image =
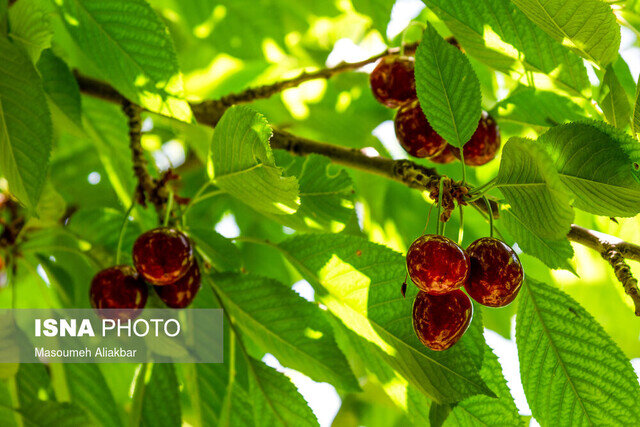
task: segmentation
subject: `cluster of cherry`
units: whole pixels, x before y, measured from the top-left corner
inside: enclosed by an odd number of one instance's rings
[[[398,108],[394,122],[397,139],[405,150],[412,156],[420,158],[427,158],[434,163],[445,164],[453,162],[456,158],[460,160],[460,150],[446,142],[431,126],[425,116],[417,99],[416,87],[414,73],[414,58],[405,56],[390,55],[381,59],[370,75],[370,84],[374,97],[381,103],[390,108]],[[483,111],[478,127],[469,141],[463,147],[464,163],[471,166],[478,166],[483,165],[495,158],[500,146],[500,135],[498,127],[494,119]],[[454,38],[449,38],[447,42],[461,49]]]
[[[470,324],[473,310],[470,298],[459,288],[464,287],[469,296],[482,305],[493,307],[504,307],[514,300],[521,287],[524,276],[522,266],[514,250],[503,242],[492,237],[481,238],[471,243],[465,251],[449,238],[439,235],[424,235],[413,242],[407,254],[406,260],[409,277],[419,290],[413,306],[413,324],[415,332],[423,344],[433,350],[439,351],[448,349],[460,339]]]
[[[148,295],[148,283],[152,285],[159,298],[170,308],[184,308],[191,304],[201,286],[200,268],[194,256],[192,243],[188,237],[180,231],[170,228],[163,227],[148,231],[139,236],[133,246],[133,267],[126,265],[113,266],[98,272],[92,281],[90,291],[91,304],[96,310],[111,309],[130,309],[135,311],[123,313],[121,317],[136,317],[146,305]]]

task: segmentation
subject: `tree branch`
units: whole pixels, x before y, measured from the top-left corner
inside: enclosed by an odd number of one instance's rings
[[[367,156],[361,150],[343,147],[299,137],[282,130],[274,129],[271,147],[288,151],[295,155],[319,154],[329,157],[333,162],[375,174],[401,183],[411,188],[432,193],[434,188],[442,176],[434,169],[423,166],[409,160],[396,160],[375,156]],[[598,252],[615,267],[617,276],[623,282],[626,292],[640,305],[635,279],[631,280],[627,275],[628,271],[621,267],[620,257],[640,262],[640,246],[623,241],[618,238],[581,227],[573,224],[567,237],[571,241],[585,246]],[[190,104],[197,122],[214,128],[228,106],[229,99],[235,99],[239,102],[249,102],[249,92],[259,97],[272,95],[277,88],[288,88],[314,78],[328,78],[342,71],[304,74],[285,83],[276,84],[260,89],[252,89],[217,100]],[[122,103],[124,99],[115,89],[102,82],[76,74],[81,92],[111,102]],[[486,203],[474,200],[473,205],[488,214]],[[496,217],[500,208],[495,201],[491,201],[491,210]],[[346,71],[353,68],[342,64],[334,69]],[[366,60],[370,63],[384,54]],[[611,253],[620,255],[611,259]]]
[[[144,206],[147,200],[153,204],[158,214],[161,214],[165,209],[168,198],[167,191],[165,187],[168,180],[166,175],[159,179],[154,179],[148,171],[148,166],[141,143],[141,131],[142,125],[140,113],[142,109],[138,105],[134,104],[127,100],[122,101],[122,109],[128,119],[128,123],[130,143],[130,149],[132,157],[133,166],[133,170],[138,182],[136,193],[138,203]]]
[[[247,103],[257,99],[263,99],[268,98],[287,89],[296,87],[305,82],[318,79],[329,79],[338,74],[359,69],[367,65],[375,62],[385,56],[392,55],[396,55],[400,53],[400,47],[391,47],[380,53],[364,60],[352,63],[348,62],[343,62],[333,67],[324,68],[313,72],[303,72],[299,75],[293,78],[279,81],[272,84],[247,89],[239,93],[226,95],[218,100],[210,101],[204,101],[220,104],[228,107],[232,105]],[[419,43],[405,44],[405,53],[410,54],[414,53]]]

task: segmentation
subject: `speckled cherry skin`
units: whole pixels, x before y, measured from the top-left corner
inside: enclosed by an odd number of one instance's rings
[[[92,280],[90,290],[90,300],[92,307],[98,310],[115,309],[131,309],[137,311],[131,312],[127,311],[104,314],[108,312],[99,312],[100,316],[112,318],[117,317],[125,319],[137,317],[144,307],[146,303],[148,295],[148,289],[147,285],[141,278],[135,269],[130,266],[115,266],[99,271]]]
[[[467,249],[471,264],[470,273],[465,286],[467,293],[480,304],[492,307],[502,307],[507,305],[515,299],[521,287],[524,275],[522,266],[514,250],[502,241],[491,237],[484,237],[473,242]]]
[[[456,160],[453,149],[454,147],[449,144],[447,144],[443,150],[439,153],[434,156],[429,157],[429,161],[440,164],[447,164],[451,163]]]
[[[495,158],[500,147],[501,141],[499,127],[493,118],[485,112],[483,112],[477,128],[471,138],[464,146],[464,161],[466,165],[473,166],[482,166]],[[458,148],[454,148],[454,155],[460,160],[460,152]]]
[[[459,289],[443,295],[431,295],[421,291],[417,295],[413,305],[413,326],[417,336],[423,344],[432,350],[437,351],[446,350],[455,344],[463,335],[471,322],[473,311],[472,305],[468,296]]]
[[[190,305],[195,298],[201,286],[201,273],[197,262],[196,260],[187,274],[177,281],[175,283],[163,286],[154,286],[155,291],[160,298],[168,307],[177,309],[184,308]]]
[[[135,268],[150,284],[157,286],[164,286],[175,282],[186,274],[194,262],[193,249],[190,240],[183,232],[170,228],[163,227],[148,231],[139,236],[133,247],[133,260]]]
[[[397,108],[406,102],[417,97],[415,84],[414,69],[414,59],[395,55],[390,55],[382,58],[370,75],[370,84],[374,97],[382,104],[390,108]]]
[[[444,149],[447,143],[431,126],[425,116],[417,99],[402,106],[398,111],[394,120],[396,136],[402,147],[411,155],[415,157],[422,158],[434,156]]]
[[[443,294],[461,287],[467,279],[470,265],[468,256],[465,251],[449,238],[439,235],[424,235],[413,242],[407,253],[406,261],[409,275],[415,285],[422,291],[435,295]]]

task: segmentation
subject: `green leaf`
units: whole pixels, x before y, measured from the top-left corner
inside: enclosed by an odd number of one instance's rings
[[[638,138],[640,134],[640,77],[639,77],[635,95],[635,100],[633,109],[632,126],[632,130],[635,137]]]
[[[98,99],[83,97],[84,128],[96,149],[112,186],[124,206],[129,206],[131,202],[131,195],[136,185],[133,173],[133,167],[129,145],[128,127],[125,116],[118,107]]]
[[[560,239],[565,237],[568,232],[574,216],[567,191],[553,165],[553,161],[540,145],[533,141],[516,137],[512,137],[503,148],[501,163],[496,182],[515,216],[519,218],[527,228],[540,237],[550,239]]]
[[[539,142],[543,144],[550,155],[562,182],[575,196],[573,205],[577,208],[596,215],[628,217],[633,216],[640,212],[640,145],[626,134],[600,122],[586,122],[584,123],[573,123],[552,128],[539,138]]]
[[[200,250],[201,249],[215,268],[220,271],[237,270],[240,266],[240,260],[241,256],[237,247],[228,239],[219,234],[215,230],[211,230],[202,228],[189,228],[189,235],[195,242]]]
[[[44,364],[19,364],[19,368],[16,380],[18,391],[18,399],[20,408],[29,406],[32,402],[53,396],[50,377]]]
[[[429,408],[429,425],[433,427],[442,427],[449,416],[452,410],[452,405],[446,404],[440,404],[434,401]]]
[[[188,102],[182,98],[182,77],[179,70],[172,40],[167,29],[151,7],[143,0],[66,0],[56,2],[66,28],[87,58],[93,62],[103,75],[119,92],[132,101],[154,112],[188,122],[192,120],[192,114]]]
[[[8,14],[8,0],[0,0],[0,36],[6,36],[8,31],[8,24],[7,20]]]
[[[412,301],[417,289],[409,287],[406,300],[400,296],[400,288],[406,269],[404,258],[396,252],[358,237],[343,235],[304,235],[287,240],[278,246],[289,261],[315,288],[317,298],[349,328],[381,349],[387,362],[421,392],[441,403],[452,403],[478,393],[492,394],[479,376],[478,369],[463,341],[445,352],[435,352],[428,349],[418,340],[412,326]]]
[[[255,359],[248,357],[248,366],[251,372],[250,381],[250,397],[253,404],[255,426],[263,426],[286,425],[299,426],[318,426],[317,419],[302,396],[298,393],[297,389],[285,375],[278,372],[274,369]]]
[[[427,119],[433,128],[453,146],[462,147],[471,137],[477,128],[481,113],[481,102],[480,85],[468,59],[460,50],[448,43],[440,36],[432,25],[428,24],[422,40],[415,54],[415,69],[416,87],[419,101]]]
[[[73,214],[67,225],[68,229],[77,235],[80,239],[90,243],[94,251],[97,247],[105,249],[115,255],[119,238],[121,227],[125,216],[125,212],[109,208],[85,208],[79,210]],[[122,259],[131,254],[132,247],[134,242],[143,231],[139,223],[132,220],[128,220],[123,240],[122,249]]]
[[[89,364],[75,363],[73,364],[64,364],[65,373],[71,397],[73,402],[85,410],[92,418],[95,424],[99,424],[103,426],[121,426],[122,422],[118,415],[118,410],[110,390],[97,364]]]
[[[79,88],[76,80],[65,62],[56,56],[50,49],[43,51],[37,64],[37,68],[42,78],[44,90],[53,105],[54,105],[73,123],[80,128],[82,127],[81,114],[81,98]]]
[[[484,344],[484,356],[482,368],[480,372],[482,377],[498,397],[494,398],[482,395],[473,396],[460,402],[453,409],[444,425],[469,426],[485,425],[490,426],[498,425],[513,426],[524,426],[502,372],[502,368],[496,356],[488,345]]]
[[[346,359],[336,344],[332,328],[317,305],[305,300],[288,287],[274,280],[252,275],[222,274],[212,277],[212,283],[226,308],[242,330],[247,335],[266,352],[274,355],[284,366],[300,371],[315,381],[331,383],[339,389],[355,391],[359,389],[358,383],[352,372]]]
[[[629,100],[625,91],[616,74],[612,65],[608,65],[602,83],[605,89],[605,93],[600,105],[608,122],[615,127],[623,130],[629,124],[631,111]]]
[[[248,393],[235,379],[230,381],[229,377],[230,369],[237,369],[232,361],[226,360],[224,364],[194,364],[190,366],[196,371],[198,392],[197,396],[188,391],[194,406],[199,406],[201,425],[231,426],[242,425],[253,425],[253,409]]]
[[[632,366],[623,353],[591,315],[574,300],[563,292],[545,284],[529,279],[523,285],[517,314],[516,337],[523,386],[534,417],[543,425],[633,425],[640,419],[640,387]]]
[[[575,103],[570,99],[554,92],[538,90],[534,88],[520,87],[510,94],[508,97],[497,103],[491,113],[499,122],[510,121],[531,125],[549,127],[568,122],[580,120],[587,117],[582,107]]]
[[[175,371],[174,365],[169,363],[155,363],[151,369],[151,375],[148,383],[144,386],[142,406],[141,421],[141,426],[178,426],[182,425],[182,421],[179,386]]]
[[[383,38],[386,38],[386,32],[391,16],[392,9],[395,3],[395,0],[352,0],[353,7],[358,12],[368,17],[372,20],[373,27],[379,31]]]
[[[277,167],[269,143],[272,131],[264,116],[245,106],[234,106],[227,110],[216,127],[211,147],[209,162],[209,175],[221,189],[260,212],[275,214],[293,213],[299,208],[298,183],[295,177],[283,177],[281,168]]]
[[[52,126],[45,95],[36,69],[24,52],[4,37],[0,37],[0,79],[3,83],[0,87],[0,172],[7,179],[11,193],[30,209],[36,209],[47,175],[52,144]]]
[[[346,171],[333,165],[328,157],[313,154],[309,156],[297,157],[286,155],[279,150],[276,154],[277,163],[284,167],[284,173],[288,176],[296,176],[299,184],[300,206],[295,214],[275,216],[271,217],[283,224],[300,231],[329,231],[340,232],[354,213],[353,186],[351,179]]]
[[[505,225],[505,227],[513,237],[522,251],[539,259],[551,269],[565,269],[575,273],[575,270],[569,261],[573,257],[574,253],[572,246],[566,237],[557,240],[544,238],[539,235],[529,226],[527,222],[518,216],[510,209],[505,209],[500,212],[500,223]]]
[[[35,401],[19,410],[22,415],[24,420],[29,422],[26,424],[41,427],[75,427],[81,425],[91,425],[91,420],[83,410],[75,404],[69,403],[60,403],[52,401]]]
[[[545,74],[554,84],[571,93],[579,96],[590,90],[590,83],[582,59],[553,39],[535,25],[508,0],[457,0],[453,2],[448,0],[424,0],[425,4],[436,13],[445,22],[468,53],[493,68],[510,74],[520,81],[524,70]]]
[[[46,3],[39,0],[23,0],[15,3],[9,10],[9,27],[10,25],[9,37],[15,42],[23,47],[33,62],[37,62],[42,51],[50,47],[53,34],[53,29],[50,17],[50,11],[48,7],[45,7]]]
[[[617,54],[620,43],[620,30],[611,7],[606,2],[599,0],[550,0],[543,2],[539,0],[512,0],[515,5],[543,30],[552,37],[567,46],[572,48],[585,58],[603,67],[612,62]]]

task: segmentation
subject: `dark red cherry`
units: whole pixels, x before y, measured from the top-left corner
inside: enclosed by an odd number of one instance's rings
[[[440,235],[424,235],[413,242],[408,251],[406,259],[409,276],[417,287],[423,291],[434,295],[447,293],[460,287],[465,283],[469,272],[469,258],[466,252],[450,239]]]
[[[370,75],[370,84],[374,97],[382,104],[390,108],[398,108],[404,103],[417,97],[415,84],[414,71],[414,60],[411,58],[392,55],[382,58]]]
[[[471,302],[468,296],[459,289],[443,295],[431,295],[421,291],[417,295],[413,305],[413,326],[417,336],[424,345],[435,351],[443,351],[454,345],[463,335],[471,322],[473,310]]]
[[[199,267],[197,262],[194,262],[187,274],[177,281],[175,283],[163,286],[153,286],[160,299],[169,307],[174,308],[185,308],[191,304],[200,288],[201,284],[201,276]]]
[[[133,259],[134,265],[140,274],[152,285],[161,286],[173,283],[185,275],[192,266],[194,262],[193,250],[189,238],[180,231],[169,228],[158,228],[146,232],[139,236],[133,247]]]
[[[440,164],[447,164],[452,162],[456,160],[456,158],[453,151],[454,147],[449,144],[447,144],[443,150],[439,153],[434,156],[429,157],[429,161]]]
[[[484,237],[473,242],[467,249],[471,264],[470,273],[465,286],[467,293],[480,304],[492,307],[504,307],[514,300],[521,287],[524,275],[522,266],[514,250],[502,241],[489,237]]]
[[[464,146],[464,161],[466,165],[475,166],[480,166],[485,164],[495,158],[500,147],[501,139],[498,125],[492,117],[485,112],[483,112],[477,128],[471,138]],[[454,155],[460,160],[460,152],[458,148],[454,148]]]
[[[394,120],[396,136],[403,148],[412,156],[422,158],[434,156],[444,149],[447,143],[431,126],[427,120],[417,100],[415,100],[402,106],[398,111]]]
[[[146,304],[148,293],[148,289],[146,284],[140,277],[134,268],[130,266],[115,266],[103,270],[97,273],[92,280],[90,290],[90,300],[92,307],[98,310],[113,309],[121,309],[136,310],[132,312],[127,311],[119,312],[99,312],[101,317],[118,318],[126,319],[136,317],[142,310]]]

